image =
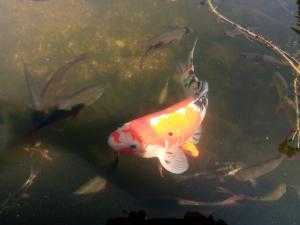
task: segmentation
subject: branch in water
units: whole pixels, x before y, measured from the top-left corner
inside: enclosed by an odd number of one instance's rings
[[[278,54],[290,64],[293,69],[294,69],[298,76],[300,75],[300,71],[299,62],[293,57],[288,53],[280,48],[271,41],[260,35],[256,34],[253,32],[228,19],[217,11],[217,7],[213,5],[211,0],[208,0],[208,4],[211,11],[214,14],[219,18],[231,24],[232,25],[241,32],[255,40],[267,46],[277,53]]]

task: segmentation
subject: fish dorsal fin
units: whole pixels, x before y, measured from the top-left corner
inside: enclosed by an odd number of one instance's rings
[[[182,150],[179,146],[175,146],[173,147],[167,148],[163,151],[160,151],[158,157],[161,164],[166,170],[172,173],[176,174],[180,174],[184,172],[188,169],[188,162],[186,157]]]
[[[197,129],[189,139],[189,143],[190,142],[194,144],[198,144],[200,139],[202,135],[202,126],[199,126]]]
[[[192,156],[192,157],[196,157],[199,156],[199,152],[196,146],[190,141],[186,141],[181,147],[185,153],[186,153]]]

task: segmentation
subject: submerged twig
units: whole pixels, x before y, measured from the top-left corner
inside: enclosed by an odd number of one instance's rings
[[[253,32],[232,21],[221,14],[217,11],[217,7],[213,5],[211,0],[208,0],[208,3],[209,7],[213,14],[214,14],[219,18],[231,24],[232,25],[241,32],[259,42],[269,47],[287,61],[295,71],[299,77],[300,74],[300,69],[299,64],[300,64],[295,58],[285,51],[283,50],[272,42],[264,37]]]
[[[299,112],[298,91],[298,78],[300,75],[300,65],[299,61],[292,56],[290,54],[279,47],[271,41],[266,38],[251,31],[232,21],[217,11],[217,7],[212,4],[212,0],[208,0],[208,4],[211,11],[214,14],[220,19],[229,23],[242,33],[251,38],[257,41],[270,48],[279,55],[285,60],[287,61],[294,71],[295,76],[294,81],[294,102],[296,109],[296,119],[295,130],[289,133],[285,140],[281,143],[279,147],[279,151],[284,152],[288,149],[295,149],[294,153],[300,151],[300,116]],[[295,139],[297,136],[297,147],[291,146],[291,144]],[[290,156],[294,154],[289,153]]]

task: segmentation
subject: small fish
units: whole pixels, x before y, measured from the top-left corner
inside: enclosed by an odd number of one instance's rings
[[[177,199],[177,201],[179,205],[188,206],[230,206],[237,205],[239,200],[240,201],[247,199],[245,195],[234,195],[224,200],[218,201],[197,201],[182,199]]]
[[[193,46],[188,55],[184,63],[183,63],[178,66],[178,70],[174,77],[175,80],[180,83],[184,91],[186,96],[194,96],[197,91],[197,84],[200,82],[195,74],[193,62],[194,55],[194,51],[198,40],[197,38],[194,42]]]
[[[290,123],[291,127],[294,128],[296,123],[296,106],[293,100],[286,96],[284,96],[281,101],[277,108],[279,112],[280,110],[284,111],[285,115],[286,113],[287,118]]]
[[[253,39],[248,35],[237,28],[236,28],[232,30],[225,31],[224,34],[229,37],[234,38],[238,36],[242,36],[242,35],[248,39],[248,40],[253,41]],[[255,29],[253,28],[246,28],[249,30]]]
[[[35,111],[40,112],[45,112],[49,111],[49,109],[55,108],[57,105],[57,99],[61,85],[62,81],[63,81],[68,70],[76,63],[85,59],[85,54],[82,54],[73,60],[69,62],[62,66],[52,73],[49,80],[45,85],[40,92],[38,91],[34,85],[31,74],[28,70],[27,66],[23,61],[24,69],[24,75],[29,92],[32,106]]]
[[[36,111],[43,111],[43,106],[42,101],[40,95],[33,82],[32,77],[32,76],[28,70],[27,66],[24,61],[23,63],[24,69],[24,75],[26,82],[30,97],[30,101],[32,105],[30,106]]]
[[[230,175],[234,177],[234,178],[240,181],[249,181],[254,186],[256,186],[256,179],[275,170],[282,162],[285,158],[285,156],[281,154],[279,154],[279,155],[273,158],[259,163],[252,166],[245,167],[238,170]]]
[[[41,93],[41,98],[44,105],[44,110],[54,107],[57,105],[57,97],[59,93],[61,86],[61,84],[65,77],[67,72],[77,63],[86,59],[86,54],[81,54],[83,55],[80,55],[76,58],[62,66],[52,73],[49,80],[44,87]]]
[[[271,202],[276,201],[282,198],[282,196],[286,193],[287,189],[287,185],[284,183],[279,183],[272,191],[265,194],[261,196],[251,197],[247,197],[248,200],[260,202]]]
[[[163,104],[165,101],[167,97],[168,93],[169,79],[168,79],[165,84],[163,88],[160,93],[158,101],[159,104]]]
[[[99,176],[97,176],[91,179],[86,183],[79,187],[73,194],[76,195],[81,195],[94,194],[99,192],[104,191],[107,185],[107,181],[103,178]]]
[[[205,116],[208,104],[207,91],[208,93],[208,83],[204,81],[201,81],[197,84],[199,88],[198,92],[195,96],[187,98],[184,100],[161,111],[147,115],[129,122],[116,130],[109,136],[108,141],[109,145],[116,151],[131,154],[135,154],[144,158],[152,158],[156,156],[164,169],[172,173],[179,174],[185,172],[188,168],[188,163],[185,152],[192,152],[197,151],[193,155],[199,155],[198,151],[194,144],[194,143],[198,142],[199,137],[198,130]]]
[[[89,106],[102,96],[103,93],[105,89],[106,88],[102,85],[97,84],[99,85],[91,85],[80,90],[76,92],[69,96],[60,98],[58,101],[58,109],[61,110],[71,110],[74,106],[79,105]]]
[[[145,60],[157,50],[167,46],[173,43],[180,41],[185,35],[193,33],[193,31],[190,27],[186,26],[184,27],[174,26],[170,28],[169,28],[163,33],[150,41],[150,45],[147,49],[145,53],[142,57],[140,61],[140,67],[142,68],[145,61]]]
[[[278,59],[272,56],[264,54],[254,53],[249,52],[247,53],[245,52],[241,54],[241,57],[249,60],[253,62],[254,63],[260,64],[264,64],[272,66],[288,66],[289,64],[287,62],[280,59]]]
[[[277,92],[279,96],[279,101],[276,112],[277,111],[278,111],[280,107],[281,102],[283,99],[285,97],[289,95],[289,88],[287,83],[284,77],[278,72],[274,72],[273,79]]]

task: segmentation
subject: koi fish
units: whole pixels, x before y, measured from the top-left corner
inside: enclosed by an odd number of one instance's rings
[[[254,186],[256,186],[256,181],[255,179],[259,177],[269,173],[274,170],[281,164],[285,157],[284,155],[280,154],[279,155],[273,158],[259,163],[255,165],[239,169],[233,173],[229,174],[240,181],[249,181]]]
[[[199,132],[199,128],[205,116],[207,110],[208,102],[207,91],[208,93],[208,83],[204,81],[200,81],[197,83],[198,89],[194,96],[189,97],[184,100],[161,111],[150,114],[134,120],[127,123],[113,132],[109,137],[108,140],[109,145],[116,151],[130,154],[134,154],[144,158],[152,158],[156,156],[164,169],[172,173],[180,174],[186,171],[189,165],[185,153],[189,153],[196,156],[200,154],[194,143],[198,143],[200,137]]]
[[[176,42],[180,41],[185,35],[193,33],[193,30],[189,27],[187,26],[183,27],[175,26],[171,26],[173,27],[168,27],[167,31],[166,31],[157,37],[153,39],[150,41],[150,45],[142,57],[140,61],[140,67],[142,68],[145,61],[145,60],[157,50]]]
[[[282,196],[286,193],[287,189],[287,185],[284,183],[280,183],[271,191],[261,196],[251,197],[246,198],[252,201],[263,202],[269,202],[276,201],[282,198]]]
[[[56,99],[60,90],[61,84],[65,77],[68,71],[77,63],[86,59],[86,55],[85,54],[81,54],[81,55],[62,66],[52,73],[51,77],[42,90],[40,95],[44,105],[44,110],[45,110],[57,105],[57,99]]]
[[[29,93],[32,106],[35,111],[42,112],[46,112],[50,109],[55,108],[57,105],[57,99],[59,90],[67,72],[70,68],[78,62],[84,60],[86,56],[83,54],[73,60],[69,62],[62,66],[52,73],[50,78],[41,91],[38,91],[34,85],[34,83],[32,79],[32,76],[29,71],[26,64],[23,61],[24,71],[24,75]]]
[[[193,61],[194,55],[194,51],[198,40],[197,38],[194,42],[193,46],[186,59],[184,63],[179,64],[178,68],[176,69],[178,70],[174,78],[177,82],[179,82],[182,87],[184,91],[186,96],[190,96],[194,95],[195,92],[197,92],[197,84],[199,81],[197,77],[198,76],[195,76]]]
[[[283,110],[286,115],[288,120],[289,120],[291,127],[294,128],[296,121],[296,106],[293,100],[286,96],[284,96],[281,101],[279,105],[278,106],[278,111]]]
[[[240,201],[245,200],[246,196],[242,195],[235,195],[233,196],[228,198],[224,200],[218,201],[198,201],[183,199],[177,199],[177,201],[179,205],[188,206],[230,206],[237,205],[239,200]]]
[[[36,88],[33,81],[32,76],[29,71],[26,63],[24,61],[23,63],[24,71],[24,75],[25,79],[28,89],[30,98],[31,106],[35,111],[43,111],[43,106],[42,101],[37,89]]]
[[[73,106],[80,105],[88,106],[95,102],[97,99],[101,97],[104,92],[105,88],[103,85],[98,84],[96,85],[91,85],[81,89],[71,95],[66,97],[62,97],[58,102],[58,108],[61,110],[71,110]]]
[[[280,107],[280,105],[284,97],[289,95],[289,90],[288,85],[284,77],[278,72],[274,72],[273,76],[273,80],[279,97],[279,102],[276,111],[278,111]]]
[[[287,62],[269,55],[256,53],[248,52],[243,52],[241,55],[241,57],[247,59],[252,62],[258,64],[264,64],[272,66],[287,66],[289,65]]]

